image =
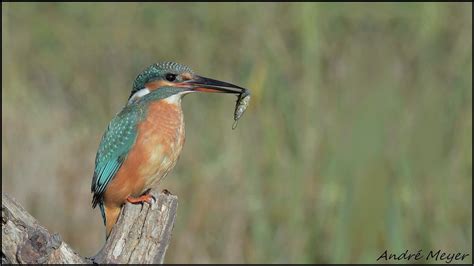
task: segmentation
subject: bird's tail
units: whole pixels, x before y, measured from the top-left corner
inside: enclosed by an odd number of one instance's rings
[[[104,224],[105,225],[106,225],[106,221],[105,210],[103,202],[101,202],[98,204],[100,209]]]
[[[106,228],[106,238],[108,238],[113,227],[117,221],[121,210],[120,206],[113,206],[109,207],[104,205],[102,203],[98,206],[100,206],[101,211],[104,221]]]

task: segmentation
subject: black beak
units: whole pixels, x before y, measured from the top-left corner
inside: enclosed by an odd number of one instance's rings
[[[193,78],[182,83],[184,85],[185,83],[188,88],[193,91],[206,92],[226,93],[237,94],[241,94],[248,90],[233,84],[209,78],[203,77],[194,74]]]

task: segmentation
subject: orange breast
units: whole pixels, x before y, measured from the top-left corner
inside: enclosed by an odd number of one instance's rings
[[[166,176],[176,163],[178,159],[184,143],[185,134],[184,129],[184,121],[180,104],[169,103],[162,100],[150,104],[148,110],[146,118],[138,126],[138,132],[137,139],[135,143],[121,167],[114,178],[109,185],[104,195],[104,200],[106,204],[120,205],[126,200],[127,196],[137,197],[147,189],[156,186],[162,178]]]

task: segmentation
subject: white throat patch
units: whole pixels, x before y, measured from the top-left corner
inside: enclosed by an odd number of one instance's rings
[[[191,91],[184,91],[170,96],[162,100],[170,104],[181,104],[182,95],[183,96],[187,94],[193,92]]]
[[[180,104],[181,102],[181,96],[183,96],[179,94],[176,94],[172,95],[162,100],[170,104]]]

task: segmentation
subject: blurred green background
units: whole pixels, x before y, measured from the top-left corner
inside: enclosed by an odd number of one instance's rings
[[[216,3],[79,4],[71,3],[2,3],[2,191],[14,196],[25,208],[52,232],[57,232],[83,256],[92,256],[104,244],[104,229],[99,212],[91,208],[90,186],[96,150],[107,124],[126,102],[135,76],[153,62],[174,61],[188,65],[198,74],[227,81],[250,88],[253,94],[250,106],[236,130],[232,130],[235,96],[198,94],[186,96],[183,101],[187,138],[180,161],[161,185],[179,197],[178,216],[165,262],[172,263],[312,263],[374,262],[385,250],[392,252],[437,250],[470,253],[464,263],[472,262],[472,3],[432,4]]]

